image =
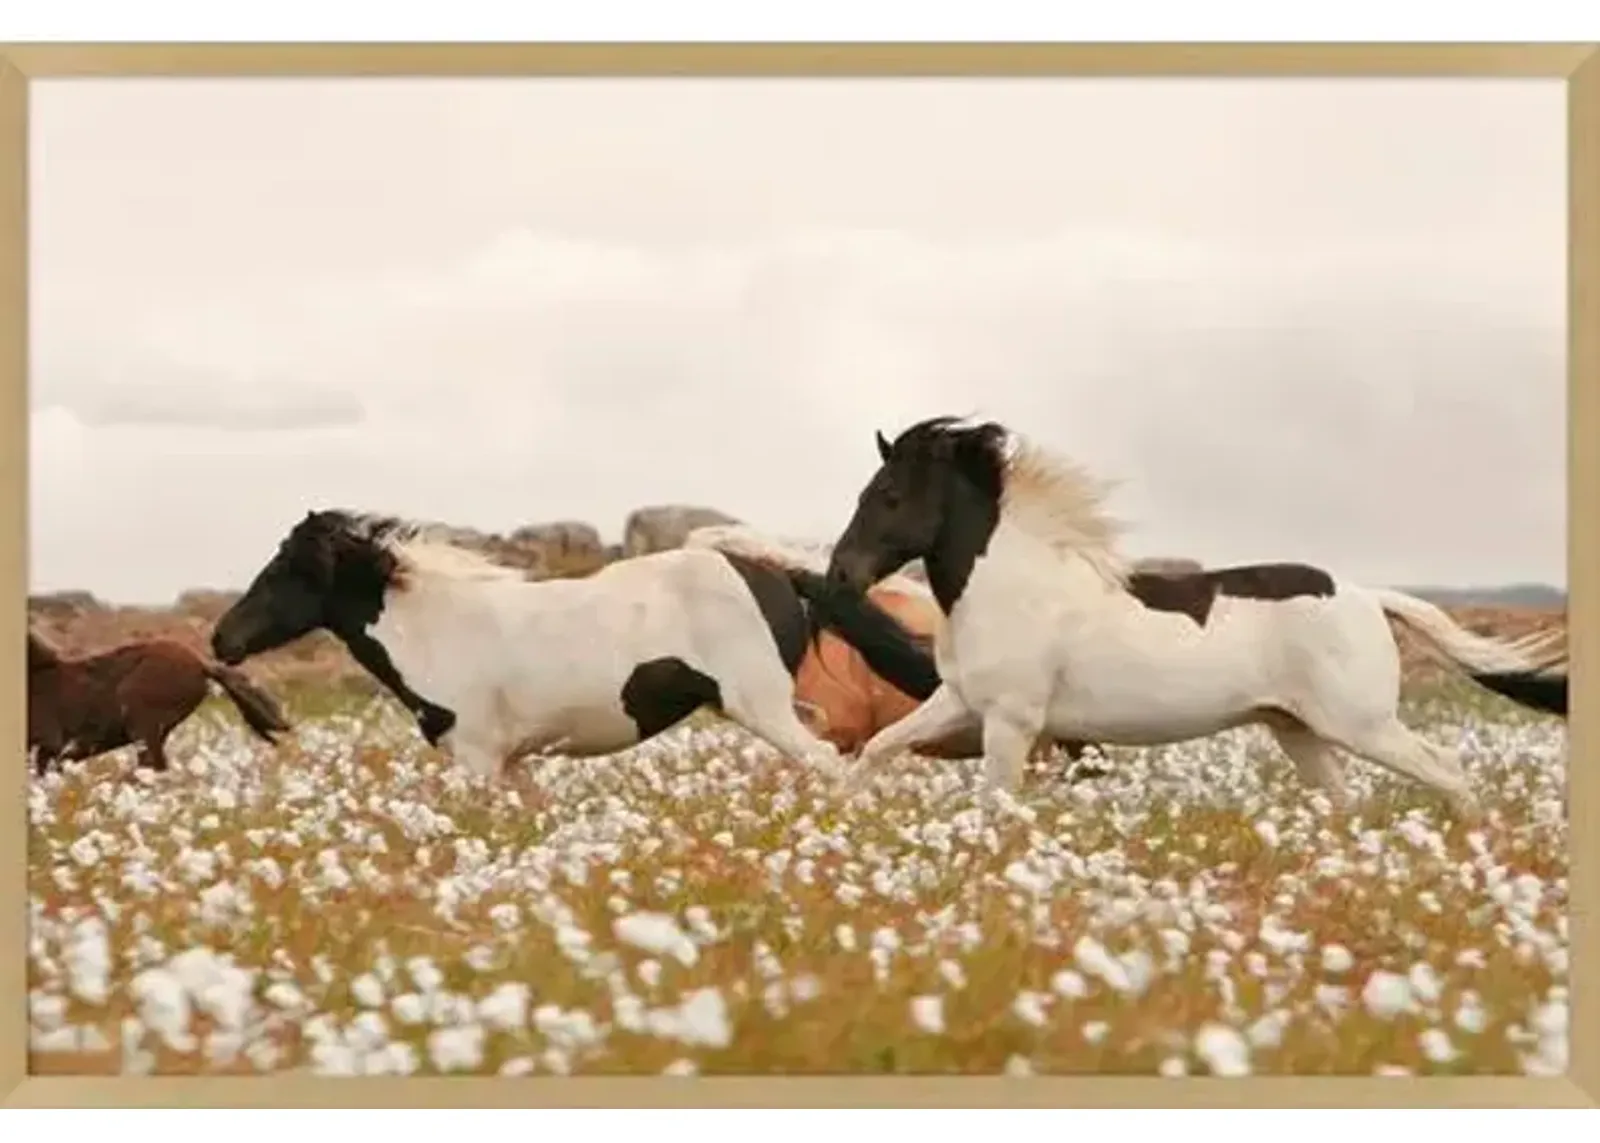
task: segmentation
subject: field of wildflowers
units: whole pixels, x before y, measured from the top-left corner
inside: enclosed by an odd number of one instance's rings
[[[31,781],[29,957],[31,1068],[35,1073],[658,1074],[873,1072],[1207,1074],[1553,1073],[1565,1068],[1568,972],[1565,724],[1455,692],[1412,699],[1407,717],[1430,734],[1459,742],[1490,814],[1477,830],[1451,824],[1428,796],[1360,762],[1350,765],[1361,808],[1341,814],[1297,782],[1292,766],[1253,730],[1155,750],[1109,750],[1105,775],[1073,780],[1062,766],[1032,774],[1019,811],[1003,814],[973,798],[978,765],[906,758],[849,805],[828,800],[809,776],[732,726],[705,718],[615,758],[545,760],[522,792],[492,791],[447,768],[389,702],[357,697],[302,710],[295,738],[274,751],[249,738],[227,711],[208,706],[174,736],[172,773],[135,774],[125,752]]]

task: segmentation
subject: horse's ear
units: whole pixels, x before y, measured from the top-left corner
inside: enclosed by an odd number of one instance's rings
[[[875,433],[876,446],[881,460],[887,462],[890,456],[892,449],[890,443],[884,436],[880,430]]]

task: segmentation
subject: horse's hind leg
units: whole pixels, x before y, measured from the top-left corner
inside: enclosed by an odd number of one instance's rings
[[[1458,817],[1470,823],[1481,819],[1482,812],[1469,780],[1454,751],[1437,745],[1414,733],[1396,718],[1391,718],[1356,734],[1324,735],[1353,753],[1421,783],[1439,792],[1448,800]]]
[[[139,750],[139,756],[136,764],[159,773],[168,771],[170,764],[165,751],[165,744],[173,728],[169,725],[158,725],[150,728],[137,728],[132,736]]]
[[[1295,765],[1301,781],[1326,793],[1336,808],[1344,809],[1350,806],[1350,797],[1345,781],[1344,762],[1334,745],[1316,735],[1301,725],[1275,722],[1268,727],[1277,742]]]

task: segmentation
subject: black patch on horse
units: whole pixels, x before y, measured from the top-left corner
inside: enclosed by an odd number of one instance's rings
[[[782,662],[791,677],[797,673],[805,654],[812,630],[810,617],[789,575],[749,558],[725,552],[720,552],[746,584],[776,642]]]
[[[1127,578],[1127,589],[1150,610],[1184,614],[1202,628],[1207,623],[1216,598],[1222,596],[1270,601],[1279,601],[1302,597],[1331,597],[1336,593],[1332,576],[1321,569],[1298,563],[1268,563],[1235,566],[1207,571],[1174,573],[1136,572]]]
[[[861,591],[829,582],[828,577],[799,568],[779,569],[736,554],[719,552],[745,581],[778,646],[780,658],[791,677],[796,676],[810,643],[824,630],[832,630],[861,655],[871,670],[905,693],[922,700],[934,692],[940,681],[932,656],[899,621]]]
[[[674,726],[705,705],[720,711],[722,698],[720,686],[715,680],[675,657],[663,657],[640,663],[631,671],[620,692],[620,701],[625,712],[634,723],[641,742]]]
[[[970,484],[957,483],[952,485],[947,503],[947,517],[936,547],[925,558],[929,587],[944,613],[948,615],[962,595],[978,560],[985,554],[1000,517],[999,500],[975,491]]]

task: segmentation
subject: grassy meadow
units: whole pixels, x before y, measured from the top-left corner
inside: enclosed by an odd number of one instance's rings
[[[1107,775],[1074,780],[1064,765],[1030,774],[1021,813],[1003,814],[974,801],[977,764],[905,758],[850,804],[828,801],[810,776],[731,725],[706,717],[621,756],[542,762],[525,791],[496,793],[447,769],[391,702],[351,687],[297,686],[288,692],[297,734],[275,751],[249,737],[230,709],[212,701],[173,737],[169,775],[135,774],[124,751],[30,782],[28,975],[31,1066],[36,1073],[574,1074],[867,1073],[1377,1074],[1550,1073],[1565,1069],[1568,972],[1566,726],[1456,683],[1410,693],[1407,719],[1461,749],[1490,814],[1474,831],[1449,823],[1431,798],[1359,761],[1350,765],[1360,810],[1335,813],[1254,730],[1155,750],[1110,750]]]

